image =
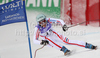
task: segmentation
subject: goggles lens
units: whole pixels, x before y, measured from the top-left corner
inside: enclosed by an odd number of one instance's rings
[[[44,18],[43,20],[39,21],[39,24],[42,25],[47,22],[46,21]]]

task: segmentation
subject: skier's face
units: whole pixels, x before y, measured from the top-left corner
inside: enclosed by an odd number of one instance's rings
[[[44,18],[43,20],[39,21],[39,25],[43,27],[46,27],[47,22]]]

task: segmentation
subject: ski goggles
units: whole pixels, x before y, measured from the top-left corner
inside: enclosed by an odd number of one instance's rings
[[[46,20],[44,19],[40,21],[39,20],[39,25],[44,25],[42,24],[46,23]]]

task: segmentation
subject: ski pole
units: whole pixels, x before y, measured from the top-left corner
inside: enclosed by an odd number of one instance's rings
[[[69,26],[68,28],[74,27],[75,26],[80,25],[84,23],[88,22],[90,21],[83,21],[85,22],[78,23],[74,25]],[[98,20],[89,20],[92,21],[100,21]]]
[[[69,26],[68,28],[74,27],[78,25],[80,25],[86,22],[86,21],[73,25]]]
[[[43,46],[39,48],[35,51],[34,58],[36,57],[36,52],[44,47],[46,45],[43,45]]]

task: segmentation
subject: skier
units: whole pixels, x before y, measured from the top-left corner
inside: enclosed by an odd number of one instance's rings
[[[36,28],[35,26],[34,37],[34,41],[33,39],[34,43],[35,43],[43,45],[47,45],[52,46],[59,50],[64,52],[64,55],[66,55],[70,53],[71,51],[64,46],[59,43],[67,44],[74,45],[75,45],[86,48],[92,49],[96,49],[98,47],[96,46],[95,46],[86,42],[74,40],[71,40],[66,37],[65,36],[60,34],[53,29],[51,24],[52,22],[56,23],[60,23],[62,27],[63,31],[69,30],[68,29],[68,28],[64,22],[63,20],[59,19],[49,18],[45,18],[47,17],[43,14],[39,14],[39,16],[38,14],[36,18],[37,24]],[[39,40],[39,36],[43,37],[42,38],[42,40]]]

